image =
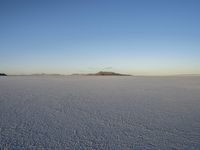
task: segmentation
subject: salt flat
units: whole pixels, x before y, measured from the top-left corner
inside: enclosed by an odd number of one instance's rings
[[[0,149],[91,149],[155,149],[170,150],[168,149],[195,150],[200,149],[200,77],[117,77],[111,77],[63,76],[57,77],[23,76],[9,76],[7,77],[0,77]]]

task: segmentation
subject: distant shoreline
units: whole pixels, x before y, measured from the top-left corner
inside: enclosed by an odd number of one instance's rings
[[[60,74],[56,73],[50,74],[45,73],[31,74],[10,74],[0,73],[0,76],[126,76],[143,77],[199,77],[200,75],[200,74],[180,74],[158,75],[154,74],[156,75],[144,75],[142,74],[138,75],[124,74],[112,72],[99,71],[101,72],[93,73],[87,73],[83,74],[79,73],[69,74]]]
[[[10,77],[14,76],[12,77],[16,76],[17,78],[17,76],[21,77],[19,76],[30,77],[200,77],[200,75],[90,75],[76,74],[66,75],[62,74],[56,75],[47,74],[45,75],[14,75],[0,76],[1,77]]]

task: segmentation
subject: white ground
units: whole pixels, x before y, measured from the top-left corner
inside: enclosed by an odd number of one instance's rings
[[[176,149],[185,150],[200,149],[200,77],[33,77],[20,76],[16,77],[0,77],[0,149],[82,149],[145,149],[158,149],[167,150]]]

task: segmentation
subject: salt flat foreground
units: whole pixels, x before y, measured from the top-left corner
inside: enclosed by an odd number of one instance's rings
[[[155,149],[160,149],[164,150],[175,149],[195,150],[200,149],[200,77],[61,77],[41,77],[11,76],[9,77],[0,77],[0,149],[97,149]]]

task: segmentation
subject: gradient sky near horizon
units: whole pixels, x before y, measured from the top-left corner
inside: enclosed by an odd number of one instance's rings
[[[55,73],[66,74],[96,72],[100,70],[141,75],[157,75],[180,74],[200,74],[200,0],[0,0],[0,71],[9,74]]]

